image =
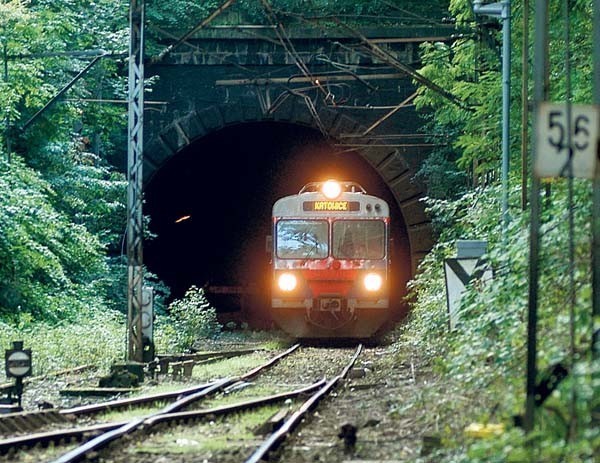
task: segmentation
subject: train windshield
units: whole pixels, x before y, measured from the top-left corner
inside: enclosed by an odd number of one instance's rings
[[[383,221],[377,220],[338,220],[333,223],[333,257],[343,259],[381,259],[385,257],[385,225]]]
[[[328,223],[324,220],[281,220],[277,222],[276,231],[276,237],[277,257],[282,258],[305,259],[319,259],[327,257],[329,253],[328,236]]]

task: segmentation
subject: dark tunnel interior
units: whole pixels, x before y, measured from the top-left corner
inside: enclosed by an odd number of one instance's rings
[[[396,293],[393,297],[401,314],[404,309],[400,302],[404,295],[406,282],[410,276],[410,256],[407,234],[401,214],[388,188],[373,168],[357,152],[340,152],[316,130],[299,125],[270,122],[240,124],[226,128],[195,141],[160,168],[146,186],[144,211],[150,218],[150,232],[156,236],[144,242],[144,258],[149,270],[171,288],[171,298],[181,298],[190,286],[240,286],[257,288],[258,304],[267,307],[269,303],[269,258],[264,241],[270,233],[270,216],[273,203],[280,197],[297,193],[305,183],[331,178],[357,181],[371,194],[384,198],[390,205],[392,217],[393,258],[392,276]],[[217,310],[228,310],[216,303]]]

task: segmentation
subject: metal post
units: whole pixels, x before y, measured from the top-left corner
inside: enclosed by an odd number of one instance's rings
[[[508,211],[508,182],[510,151],[510,84],[511,62],[511,31],[510,8],[510,0],[502,0],[502,7],[503,35],[503,58],[502,71],[503,93],[503,111],[502,134],[502,236],[505,243],[507,239],[507,231],[509,218]]]
[[[529,0],[523,0],[523,18],[522,59],[522,82],[521,93],[522,103],[521,134],[521,165],[522,169],[521,190],[521,205],[523,211],[527,206],[527,189],[528,153],[527,154],[528,143],[529,96],[528,86],[529,72]]]
[[[142,321],[143,255],[143,246],[142,196],[143,134],[144,51],[143,25],[144,21],[144,0],[130,0],[130,34],[128,99],[129,103],[128,126],[128,217],[127,240],[128,274],[128,360],[142,362],[143,356]]]
[[[593,278],[592,288],[593,298],[592,337],[592,346],[593,358],[597,361],[600,357],[600,265],[600,178],[595,178],[593,182],[593,211],[592,222],[593,244],[592,252]],[[593,33],[594,41],[593,63],[594,75],[593,103],[600,105],[600,0],[594,0]]]
[[[538,296],[540,224],[540,181],[531,168],[531,198],[530,249],[528,322],[527,333],[527,364],[526,397],[524,426],[525,432],[530,432],[534,429],[535,395],[535,387],[537,371],[537,318]],[[548,17],[548,9],[547,0],[536,0],[535,19],[534,94],[533,128],[537,126],[537,109],[540,103],[544,101],[547,95],[546,76],[547,69]],[[532,165],[535,164],[537,144],[536,137],[532,137]]]
[[[7,160],[10,164],[11,160],[11,151],[10,128],[10,113],[8,104],[6,108],[5,121],[5,139],[7,154]],[[4,82],[8,85],[8,66],[7,43],[7,38],[5,38],[3,46],[4,58]]]
[[[503,25],[502,66],[502,166],[501,174],[502,184],[502,234],[503,242],[506,243],[509,218],[508,211],[508,181],[510,150],[510,84],[511,62],[511,41],[510,0],[502,0],[501,2],[483,5],[481,0],[474,0],[473,5],[473,10],[475,14],[480,14],[493,17],[498,17],[502,19]]]

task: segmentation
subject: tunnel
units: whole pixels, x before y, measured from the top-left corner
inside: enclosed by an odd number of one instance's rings
[[[280,197],[297,193],[305,183],[331,178],[356,181],[370,194],[381,197],[389,203],[391,212],[393,319],[398,321],[405,313],[406,284],[411,275],[411,255],[407,230],[401,210],[388,186],[375,168],[356,152],[335,146],[335,140],[327,139],[314,128],[291,123],[265,121],[242,123],[228,126],[193,140],[155,170],[145,185],[144,214],[150,217],[149,228],[151,236],[144,241],[144,259],[149,271],[153,273],[171,289],[171,299],[181,298],[190,286],[204,287],[211,302],[225,319],[231,317],[252,327],[263,327],[269,324],[268,309],[270,302],[269,255],[266,248],[266,238],[270,233],[272,204]]]

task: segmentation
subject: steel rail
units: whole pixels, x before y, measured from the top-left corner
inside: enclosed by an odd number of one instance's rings
[[[62,415],[79,415],[92,414],[120,408],[165,400],[176,399],[182,396],[187,396],[199,392],[208,388],[215,384],[214,382],[204,384],[184,389],[168,392],[158,393],[145,396],[130,398],[119,399],[111,401],[87,405],[65,409],[58,411]]]
[[[111,410],[115,410],[133,407],[156,402],[174,401],[181,397],[196,393],[206,389],[215,383],[211,382],[183,389],[130,398],[126,398],[86,405],[65,409],[48,409],[25,412],[19,412],[0,415],[0,430],[5,431],[12,428],[16,431],[26,428],[30,430],[41,427],[54,421],[48,421],[48,412],[52,411],[63,420],[67,420],[71,417],[85,415],[89,416]],[[16,425],[12,423],[16,421]]]
[[[120,422],[116,423],[108,423],[72,429],[66,429],[30,434],[11,438],[0,441],[0,454],[7,454],[11,449],[20,448],[20,449],[33,447],[39,444],[47,444],[51,442],[56,443],[66,439],[76,439],[81,440],[84,436],[88,434],[92,435],[98,433],[104,433],[123,426],[128,422]]]
[[[286,420],[284,424],[267,439],[263,443],[244,463],[257,463],[266,458],[268,453],[277,448],[294,429],[313,407],[335,387],[339,381],[345,378],[362,351],[363,346],[360,344],[350,361],[342,371],[343,372],[328,382],[312,396],[293,414]]]
[[[208,416],[219,416],[267,405],[303,395],[323,387],[326,381],[322,379],[314,384],[292,391],[256,399],[209,409],[169,413],[147,418],[143,421],[143,427],[146,431],[157,425],[171,422],[199,420]],[[108,423],[73,429],[66,429],[26,435],[0,441],[0,454],[8,453],[9,450],[16,448],[29,448],[39,444],[57,443],[65,439],[75,439],[82,440],[85,436],[112,431],[125,426],[129,422],[120,422],[116,423]]]
[[[215,416],[232,413],[238,411],[242,411],[261,406],[267,405],[299,396],[300,395],[309,393],[317,389],[321,389],[326,382],[325,378],[313,384],[297,390],[277,394],[257,399],[252,399],[247,401],[215,408],[171,413],[148,418],[144,423],[144,425],[152,426],[163,423],[181,420],[196,420],[210,415]]]
[[[137,397],[126,398],[69,408],[55,411],[59,416],[66,417],[76,415],[90,415],[113,410],[127,408],[155,402],[175,400],[182,397],[197,393],[213,385],[214,381],[204,384],[178,390],[153,394]],[[221,355],[220,359],[256,352],[256,350],[240,350],[236,351],[226,352],[220,354],[216,352],[193,354],[190,356],[182,355],[178,356],[174,355],[170,357],[177,358],[198,358],[204,360],[209,356]],[[41,410],[39,411],[23,412],[0,415],[0,425],[5,418],[10,418],[16,415],[22,416],[25,419],[46,415],[47,410]],[[87,366],[83,367],[79,367],[75,370],[66,370],[52,374],[54,375],[66,374],[64,372],[78,371],[92,366]],[[247,379],[245,374],[241,380]],[[39,378],[43,378],[46,376],[40,376]],[[214,357],[209,358],[211,361]],[[15,386],[11,384],[11,388]]]
[[[134,431],[142,426],[146,420],[165,414],[176,412],[194,402],[219,391],[233,383],[249,379],[257,375],[262,371],[270,367],[297,349],[300,344],[296,344],[284,352],[276,356],[268,362],[260,366],[253,369],[244,375],[232,378],[225,378],[216,382],[207,388],[195,393],[186,396],[159,411],[148,416],[133,420],[124,424],[120,427],[107,432],[91,440],[53,461],[53,463],[72,463],[84,459],[89,452],[100,450],[105,447],[110,443]]]

